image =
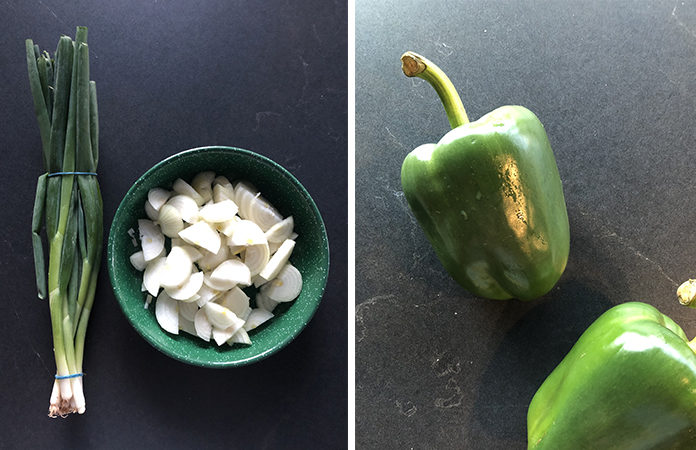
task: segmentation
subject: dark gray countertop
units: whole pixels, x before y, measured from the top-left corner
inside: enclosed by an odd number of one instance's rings
[[[0,448],[115,449],[153,448],[336,449],[347,447],[347,320],[347,165],[348,145],[347,6],[345,2],[165,1],[72,2],[45,0],[0,3],[0,118],[3,194],[0,200],[0,273],[3,296],[0,393]],[[86,414],[53,420],[46,417],[54,370],[48,306],[36,298],[30,234],[36,178],[43,172],[39,134],[30,94],[24,50],[26,37],[53,53],[61,33],[74,36],[77,25],[88,26],[91,57],[91,78],[97,82],[101,131],[99,173],[107,227],[125,193],[139,176],[165,157],[187,149],[207,145],[238,146],[264,155],[286,167],[311,193],[326,223],[331,250],[331,268],[324,300],[307,328],[287,347],[270,358],[247,367],[227,370],[202,369],[176,362],[149,346],[131,327],[120,310],[111,289],[105,264],[101,270],[97,297],[88,329],[85,360]]]
[[[676,320],[691,339],[696,333],[696,312],[678,305],[675,293],[680,282],[696,276],[695,187],[696,157],[696,4],[678,1],[574,2],[561,1],[518,2],[391,0],[379,2],[356,1],[356,229],[356,442],[358,448],[443,449],[526,449],[526,410],[537,388],[570,349],[585,329],[610,306],[630,301],[648,302]],[[563,181],[571,228],[571,249],[568,267],[556,287],[546,296],[534,302],[484,300],[472,297],[447,276],[408,208],[401,189],[400,170],[404,156],[421,143],[437,142],[450,128],[434,90],[422,80],[405,78],[400,69],[400,55],[409,49],[436,62],[453,79],[472,121],[506,103],[523,105],[535,112],[546,127]]]

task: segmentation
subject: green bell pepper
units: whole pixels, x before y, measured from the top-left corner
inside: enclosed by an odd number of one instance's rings
[[[547,135],[541,122],[532,112],[522,106],[503,106],[475,121],[470,123],[455,88],[445,74],[430,61],[412,52],[402,55],[402,69],[407,76],[417,76],[429,82],[440,97],[452,128],[437,144],[425,144],[412,151],[403,161],[401,176],[403,192],[411,209],[445,269],[456,282],[474,295],[491,299],[518,299],[527,301],[539,298],[553,288],[565,269],[569,252],[569,222],[559,172]]]
[[[696,449],[696,339],[689,342],[680,326],[653,307],[644,303],[630,302],[613,307],[597,319],[583,334],[567,355],[541,386],[533,398],[528,411],[528,448],[538,450],[572,450],[579,449],[616,450]]]

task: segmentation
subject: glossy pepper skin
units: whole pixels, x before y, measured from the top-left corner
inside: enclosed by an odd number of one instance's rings
[[[538,450],[578,450],[582,449],[613,450],[696,450],[696,352],[696,340],[688,342],[684,332],[676,323],[653,307],[644,303],[632,302],[613,307],[597,319],[585,332],[567,355],[541,386],[533,398],[528,411],[528,448]]]
[[[544,126],[532,112],[522,106],[503,106],[475,121],[457,120],[458,97],[452,87],[449,93],[435,82],[434,86],[444,104],[453,128],[436,144],[425,144],[412,151],[404,160],[401,172],[402,189],[411,209],[445,269],[456,282],[473,294],[482,298],[533,300],[546,294],[558,281],[565,269],[569,252],[569,222],[558,168]],[[435,65],[425,60],[429,70]],[[456,95],[455,106],[448,105]]]

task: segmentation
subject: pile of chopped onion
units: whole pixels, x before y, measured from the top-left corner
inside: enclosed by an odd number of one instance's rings
[[[252,344],[248,332],[274,317],[273,311],[279,303],[296,300],[302,288],[302,275],[289,261],[297,237],[292,216],[284,217],[248,180],[234,183],[210,170],[196,174],[190,183],[178,178],[170,189],[154,188],[149,191],[145,209],[148,219],[138,220],[138,227],[141,249],[129,257],[132,265],[143,274],[142,290],[147,293],[146,309],[155,298],[155,315],[160,327],[175,335],[182,331],[207,341],[214,340],[217,345]],[[258,288],[253,309],[250,299],[242,289],[251,286]]]

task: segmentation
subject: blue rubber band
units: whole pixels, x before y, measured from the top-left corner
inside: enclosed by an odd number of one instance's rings
[[[53,172],[55,173],[50,173],[49,172],[48,177],[64,175],[88,175],[97,176],[97,173],[91,172]]]
[[[73,374],[60,376],[56,374],[55,377],[55,378],[59,380],[63,379],[67,379],[81,377],[85,375],[84,373],[75,373],[77,374]]]

